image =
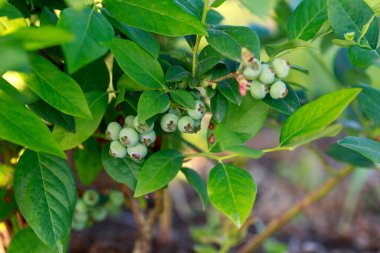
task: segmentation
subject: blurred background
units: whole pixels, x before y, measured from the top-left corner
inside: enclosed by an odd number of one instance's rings
[[[323,184],[331,175],[331,171],[326,170],[326,163],[333,170],[344,166],[324,153],[335,141],[346,134],[342,133],[335,138],[325,138],[292,152],[284,151],[269,154],[258,160],[240,159],[232,161],[252,173],[258,186],[258,193],[249,226],[243,235],[216,210],[210,207],[203,211],[201,202],[194,191],[187,183],[185,177],[181,174],[169,185],[170,203],[171,209],[168,215],[160,217],[160,225],[165,233],[159,233],[154,240],[153,252],[159,253],[192,252],[204,253],[215,252],[228,242],[239,245],[265,227],[268,222],[279,216],[307,194]],[[362,168],[357,170],[324,198],[304,211],[263,244],[263,248],[256,252],[277,253],[289,252],[310,253],[329,253],[380,252],[380,180],[379,171]],[[371,67],[364,71],[356,68],[350,64],[346,50],[332,45],[330,35],[312,42],[312,48],[296,50],[284,56],[290,63],[309,69],[309,74],[293,71],[287,80],[299,87],[298,93],[301,99],[312,100],[321,95],[335,90],[342,86],[364,83],[380,88],[380,73],[378,68]],[[262,43],[262,49],[266,45],[280,42],[286,39],[286,19],[300,1],[267,0],[243,1],[228,0],[216,10],[221,14],[213,13],[215,19],[222,19],[221,24],[248,26],[257,31]],[[84,229],[73,231],[70,246],[70,252],[111,253],[131,252],[134,242],[136,225],[132,215],[126,207],[115,215]],[[278,121],[270,119],[258,135],[248,142],[249,146],[259,148],[269,148],[277,146],[280,128]],[[102,193],[119,187],[103,170],[91,187]],[[185,165],[196,170],[206,179],[213,163],[203,158],[194,158]],[[184,135],[185,139],[203,149],[207,149],[206,132],[201,130],[197,135]],[[173,40],[168,38],[160,38],[163,47],[181,49],[190,52],[184,39]],[[347,120],[343,123],[351,131],[355,132],[360,126],[355,120]],[[271,110],[272,118],[286,119]],[[146,199],[140,204],[150,206],[152,199]],[[207,129],[209,117],[203,120],[203,129]],[[0,241],[7,242],[6,234],[0,234]],[[78,181],[78,187],[82,192],[87,189]],[[262,50],[262,61],[266,59],[266,51]],[[235,252],[233,246],[230,252]]]

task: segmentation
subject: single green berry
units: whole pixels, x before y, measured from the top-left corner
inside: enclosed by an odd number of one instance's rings
[[[75,206],[75,212],[82,213],[86,213],[88,210],[87,206],[84,202],[83,200],[79,199],[78,199]]]
[[[86,222],[80,222],[73,220],[72,223],[72,229],[75,230],[80,231],[86,228],[86,224],[87,226]]]
[[[88,206],[95,206],[99,201],[100,197],[97,191],[90,189],[85,191],[82,198],[84,203]]]
[[[109,199],[112,204],[116,206],[121,206],[124,202],[124,196],[122,192],[115,190],[111,191],[110,191],[109,195]]]
[[[120,131],[119,136],[120,143],[124,146],[134,146],[138,143],[139,139],[139,137],[138,133],[134,129],[127,127],[128,128],[124,128]]]
[[[139,123],[138,118],[138,116],[136,116],[134,120],[134,126],[136,130],[140,133],[148,132],[149,131],[153,130],[154,126],[154,123],[153,123],[149,126],[147,122],[145,121]]]
[[[250,79],[251,80],[256,78],[260,75],[261,71],[261,64],[258,60],[258,59],[255,58],[251,61],[247,62],[247,63],[244,69],[242,74],[246,79]]]
[[[156,138],[156,134],[153,130],[151,131],[140,134],[140,139],[141,143],[142,143],[147,146],[149,146],[155,142]]]
[[[270,91],[270,96],[274,99],[280,99],[286,97],[286,96],[288,92],[286,85],[283,81],[277,81],[271,86]]]
[[[112,123],[109,123],[105,132],[106,138],[109,140],[117,140],[119,135],[119,133],[122,127],[121,127],[119,123],[115,122],[110,122]]]
[[[100,207],[96,208],[95,207],[92,211],[91,209],[90,215],[93,220],[98,222],[102,221],[106,219],[108,214],[108,210],[104,207]]]
[[[269,84],[273,83],[273,82],[275,78],[275,73],[272,69],[268,64],[262,64],[262,70],[260,75],[259,78],[260,81],[265,84]]]
[[[159,113],[164,113],[168,111],[170,108],[170,103],[168,103],[168,105]]]
[[[194,120],[194,123],[193,132],[195,132],[195,133],[201,130],[201,122],[203,121],[199,120]]]
[[[120,143],[121,142],[116,140],[111,142],[110,147],[109,153],[112,157],[119,158],[123,158],[125,157],[127,153],[126,148]]]
[[[178,128],[180,132],[189,133],[193,132],[195,123],[193,118],[188,116],[183,116],[185,117],[180,118],[178,122]]]
[[[283,59],[277,58],[274,61],[273,59],[272,65],[271,63],[273,69],[275,72],[277,77],[281,78],[285,78],[289,75],[290,69],[290,67],[287,61]]]
[[[147,147],[144,145],[140,143],[139,143],[135,146],[126,148],[129,155],[133,160],[137,160],[137,161],[142,159],[143,158],[147,155]]]
[[[82,222],[86,223],[88,220],[88,213],[86,212],[80,213],[82,212],[75,212],[73,216],[73,220],[75,220],[77,222]]]
[[[194,109],[188,111],[189,116],[196,120],[202,119],[206,112],[206,107],[204,103],[200,100],[196,100],[196,104]]]
[[[252,81],[251,85],[250,86],[250,92],[252,96],[256,99],[261,99],[265,98],[265,97],[269,91],[268,86],[258,81]]]
[[[165,114],[161,119],[160,124],[163,131],[168,132],[173,132],[177,129],[178,121],[179,118],[178,115],[170,112],[170,113]]]
[[[125,123],[124,127],[134,128],[134,120],[136,116],[134,115],[130,115],[125,118]]]

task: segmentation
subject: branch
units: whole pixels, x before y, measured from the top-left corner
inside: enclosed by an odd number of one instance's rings
[[[328,194],[333,188],[353,171],[354,167],[348,166],[338,172],[336,176],[332,177],[316,190],[310,193],[302,200],[281,216],[271,221],[268,225],[262,232],[255,236],[246,243],[243,247],[238,250],[238,253],[247,253],[252,252],[260,246],[264,241],[270,237],[285,225],[303,210],[310,206],[312,204]]]
[[[126,186],[122,184],[119,185],[119,186],[121,190],[127,198],[129,200],[131,211],[136,221],[137,227],[141,227],[144,226],[145,222],[145,218],[142,211],[140,209],[135,199],[134,199],[132,191]]]

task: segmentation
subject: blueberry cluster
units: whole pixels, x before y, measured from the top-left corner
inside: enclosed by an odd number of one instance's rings
[[[113,216],[121,212],[121,207],[124,202],[124,196],[122,192],[115,190],[110,191],[107,195],[100,195],[97,191],[93,190],[86,190],[81,199],[78,199],[75,208],[72,223],[72,228],[76,230],[81,230],[83,229],[93,222],[99,222],[105,220],[109,215]]]
[[[189,110],[185,111],[170,110],[168,113],[164,114],[160,121],[160,126],[164,132],[173,132],[177,130],[183,133],[194,133],[200,130],[201,126],[201,121],[205,114],[207,110],[205,104],[200,100],[196,100],[196,104],[194,109]],[[179,116],[181,113],[182,117]]]
[[[124,158],[127,154],[134,160],[140,160],[147,155],[147,146],[151,145],[155,142],[156,138],[156,134],[154,130],[154,123],[149,124],[145,121],[139,123],[138,116],[130,115],[125,118],[124,128],[118,122],[112,122],[108,124],[105,135],[106,135],[107,139],[111,140],[110,148],[109,152],[111,156],[118,158]]]
[[[242,95],[245,95],[246,89],[249,87],[251,95],[256,99],[261,99],[265,98],[268,92],[273,99],[281,99],[287,96],[288,91],[286,85],[282,80],[288,76],[290,71],[290,66],[286,60],[279,58],[274,59],[270,64],[266,63],[262,63],[256,58],[248,54],[243,52],[243,61],[241,64],[239,69],[241,73],[237,78]]]

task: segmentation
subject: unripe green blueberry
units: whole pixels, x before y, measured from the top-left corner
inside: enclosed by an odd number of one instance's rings
[[[194,120],[194,123],[193,132],[195,132],[195,133],[199,131],[200,129],[201,131],[201,120]]]
[[[139,143],[135,146],[126,148],[129,155],[133,160],[137,160],[137,161],[142,159],[143,158],[147,155],[147,147],[144,145],[140,143]]]
[[[288,92],[286,85],[283,81],[277,81],[271,86],[270,91],[270,96],[274,99],[278,99],[286,97],[286,96]]]
[[[260,81],[265,84],[269,84],[273,83],[275,77],[275,73],[272,69],[268,64],[262,64],[262,70],[260,75],[259,78]]]
[[[142,143],[147,146],[149,146],[155,142],[156,138],[156,134],[153,130],[151,131],[140,134],[140,139],[141,143]]]
[[[95,206],[99,201],[100,197],[97,191],[90,189],[85,191],[82,198],[84,203],[88,206]]]
[[[88,213],[86,212],[75,212],[73,216],[73,220],[75,220],[77,222],[82,222],[86,223],[88,220]]]
[[[196,120],[202,119],[206,112],[206,107],[204,103],[200,100],[196,100],[196,104],[194,109],[188,111],[189,116]]]
[[[136,116],[132,115],[130,115],[125,118],[125,123],[124,127],[134,128],[134,120]]]
[[[121,206],[124,202],[124,196],[122,192],[115,190],[114,190],[109,193],[109,199],[112,204],[116,206]]]
[[[179,118],[178,115],[170,112],[170,113],[165,114],[161,119],[160,124],[163,131],[168,132],[173,132],[177,129],[178,121]]]
[[[128,128],[124,128],[120,131],[119,136],[120,143],[124,146],[134,146],[138,143],[139,139],[139,137],[138,133],[134,129],[127,127]]]
[[[112,123],[109,123],[105,132],[106,138],[109,140],[118,140],[119,136],[119,133],[122,127],[121,127],[119,123],[115,122],[110,122]]]
[[[149,126],[147,122],[145,121],[144,121],[140,123],[139,124],[138,117],[137,115],[134,120],[134,126],[136,130],[140,133],[148,132],[149,131],[153,130],[154,126],[154,123],[153,123]]]
[[[170,108],[170,102],[169,104],[159,113],[164,113],[168,111]]]
[[[289,75],[290,69],[290,67],[286,60],[278,58],[277,58],[273,60],[272,64],[271,64],[273,69],[275,72],[277,77],[281,78],[285,78]]]
[[[261,63],[257,60],[259,59],[254,58],[253,60],[247,63],[243,71],[243,75],[246,79],[250,79],[251,80],[258,77],[260,75],[261,71]]]
[[[86,213],[88,209],[86,204],[85,204],[83,200],[79,199],[78,199],[75,206],[75,212],[82,213]]]
[[[94,221],[98,221],[99,222],[105,220],[108,214],[108,210],[104,207],[97,207],[99,208],[94,208],[90,213],[91,217]]]
[[[125,157],[127,153],[126,148],[119,142],[121,141],[112,141],[110,145],[110,148],[109,153],[112,157],[119,158],[123,158]]]
[[[84,229],[85,227],[86,229],[86,222],[80,222],[73,220],[72,223],[72,229],[75,230],[79,231]]]
[[[252,96],[256,99],[261,99],[265,98],[265,97],[269,91],[268,86],[258,81],[252,81],[250,88],[250,92]]]
[[[180,118],[178,122],[178,128],[180,132],[189,133],[193,132],[194,128],[194,123],[195,123],[193,118],[188,116],[183,116],[185,117]]]

